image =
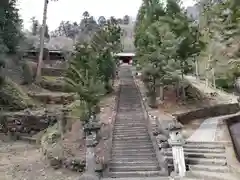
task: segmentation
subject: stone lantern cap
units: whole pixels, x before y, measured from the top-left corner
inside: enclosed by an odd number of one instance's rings
[[[71,109],[66,107],[67,106],[65,106],[60,109],[64,112],[71,112]]]
[[[175,122],[170,123],[168,127],[168,130],[171,131],[178,131],[182,129],[183,127],[183,125],[177,121],[173,121]]]
[[[90,123],[86,123],[84,126],[84,132],[98,132],[100,130],[101,126],[101,124],[97,122],[92,122]]]

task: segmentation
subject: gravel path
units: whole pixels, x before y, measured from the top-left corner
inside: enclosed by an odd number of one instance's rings
[[[207,118],[200,126],[188,139],[190,141],[204,141],[202,142],[216,141],[216,135],[218,127],[218,124],[222,122],[222,119],[236,115],[237,114],[231,114],[229,115],[219,116],[215,117]]]

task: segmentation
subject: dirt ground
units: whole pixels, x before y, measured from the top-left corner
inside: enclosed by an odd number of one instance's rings
[[[181,111],[187,111],[202,107],[204,106],[202,105],[209,103],[209,100],[200,100],[202,101],[196,100],[191,100],[183,101],[176,97],[176,93],[174,88],[173,87],[169,87],[164,89],[164,102],[159,105],[159,109],[162,111],[164,111],[171,114],[174,113]]]
[[[101,156],[99,160],[102,161],[101,159],[105,154],[105,150],[107,147],[107,143],[106,145],[105,140],[109,139],[107,137],[109,134],[109,126],[112,122],[113,113],[115,102],[116,92],[119,84],[118,80],[116,83],[115,81],[115,92],[103,98],[103,99],[100,104],[101,111],[100,116],[100,122],[102,123],[101,134],[102,138],[99,143],[97,147],[97,152],[96,152],[98,156]],[[64,138],[63,144],[65,153],[64,151],[65,156],[70,157],[74,157],[78,159],[84,160],[85,158],[85,153],[86,149],[85,145],[85,141],[83,138],[83,133],[81,121],[77,120],[76,121],[72,126],[71,131],[67,132]]]
[[[0,180],[34,180],[32,179],[39,180],[75,180],[81,175],[78,173],[74,173],[63,169],[57,170],[52,169],[45,161],[42,157],[40,150],[36,146],[23,142],[17,141],[19,142],[0,142]]]
[[[75,180],[82,174],[78,173],[71,172],[65,169],[55,170],[49,166],[47,161],[43,157],[43,156],[38,147],[29,144],[24,142],[19,141],[15,142],[4,142],[0,140],[0,180],[59,180]],[[64,139],[64,144],[65,155],[76,158],[81,159],[85,159],[85,141],[82,136],[82,126],[80,120],[75,120],[77,122],[73,123],[71,131],[67,132]],[[102,123],[107,126],[112,123],[112,118],[114,114],[113,110],[115,102],[115,94],[111,94],[113,95],[106,96],[102,101],[100,105],[101,109],[100,118]],[[107,149],[106,143],[102,140],[104,142],[100,142],[97,148],[97,154],[100,156],[105,154],[103,152],[106,147]],[[102,132],[104,136],[109,134],[109,128],[104,128]],[[119,82],[115,82],[115,91],[118,88]]]

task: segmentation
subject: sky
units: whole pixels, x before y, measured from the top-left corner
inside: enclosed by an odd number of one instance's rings
[[[113,16],[122,18],[126,14],[132,17],[136,17],[139,8],[141,4],[142,0],[57,0],[59,1],[50,0],[48,6],[47,23],[51,31],[57,28],[61,21],[73,21],[80,22],[82,15],[84,11],[88,11],[92,16],[96,17],[103,16],[108,17]],[[18,6],[20,10],[20,14],[24,22],[24,28],[29,29],[31,25],[31,18],[34,17],[42,23],[42,16],[43,12],[44,0],[18,0]],[[184,0],[184,6],[188,6],[193,5],[193,0]]]

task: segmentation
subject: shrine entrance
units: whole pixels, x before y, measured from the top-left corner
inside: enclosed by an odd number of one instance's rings
[[[133,57],[135,57],[135,53],[127,53],[121,52],[123,53],[119,53],[115,55],[119,58],[120,63],[124,63],[131,64],[133,63]]]

